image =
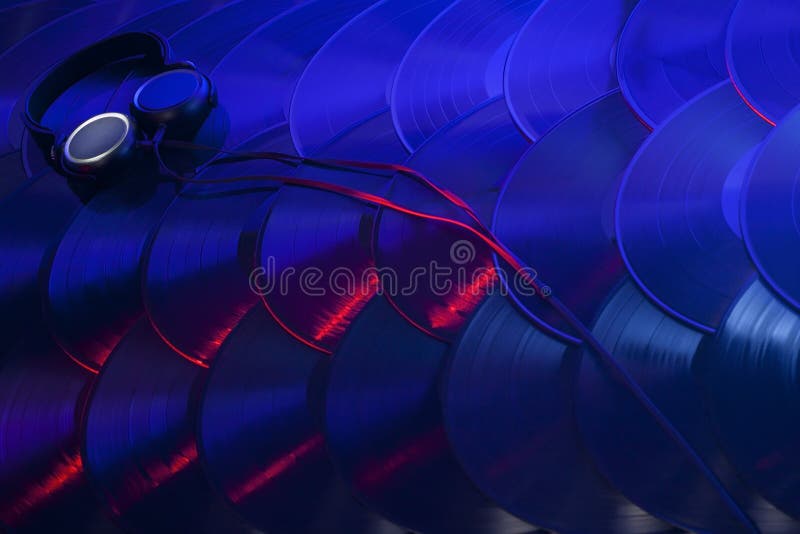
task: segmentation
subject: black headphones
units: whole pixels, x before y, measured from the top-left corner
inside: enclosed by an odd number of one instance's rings
[[[168,43],[156,33],[129,32],[113,36],[81,50],[50,69],[39,78],[26,98],[23,119],[28,130],[37,144],[44,152],[49,163],[59,172],[68,176],[100,180],[131,161],[140,146],[139,141],[156,136],[179,140],[192,139],[217,103],[216,90],[208,77],[204,76],[191,62],[170,62],[171,51]],[[70,132],[55,131],[44,126],[41,121],[46,111],[61,94],[81,79],[108,64],[127,59],[136,59],[160,72],[143,83],[137,90],[130,105],[130,115],[112,112],[98,114],[85,120]]]

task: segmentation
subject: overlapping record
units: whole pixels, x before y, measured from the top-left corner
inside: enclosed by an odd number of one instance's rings
[[[36,330],[0,358],[0,421],[4,422],[0,435],[0,526],[16,532],[39,532],[62,529],[67,525],[74,530],[85,530],[91,525],[98,529],[105,524],[93,501],[80,453],[79,417],[94,376],[73,364],[42,330]]]
[[[421,333],[403,319],[384,298],[374,298],[352,324],[332,361],[325,401],[325,426],[329,449],[341,475],[365,504],[401,526],[423,532],[529,532],[533,529],[492,505],[476,491],[458,465],[450,449],[442,420],[439,385],[447,346]]]
[[[213,365],[202,398],[198,436],[202,460],[212,481],[236,510],[253,525],[267,532],[356,532],[395,533],[401,530],[375,515],[356,501],[350,490],[337,475],[327,451],[323,425],[324,396],[330,359],[291,338],[261,307],[255,307],[240,323],[226,341]]]
[[[33,2],[16,3],[0,9],[0,54],[11,46],[42,26],[90,3],[88,0],[38,0]]]
[[[652,533],[670,531],[670,527],[639,509],[615,490],[598,472],[583,447],[574,418],[573,393],[580,356],[568,346],[536,329],[503,296],[488,297],[465,328],[461,338],[452,348],[443,384],[443,404],[447,433],[456,455],[467,473],[481,490],[510,512],[534,524],[560,532]]]
[[[634,111],[651,129],[661,124],[675,111],[697,95],[728,77],[725,62],[725,34],[736,0],[709,0],[701,2],[690,0],[641,0],[633,10],[620,37],[617,54],[617,72],[622,91]]]
[[[668,313],[703,331],[714,331],[740,290],[752,275],[753,270],[740,237],[738,213],[742,173],[737,164],[743,158],[751,157],[750,153],[768,133],[768,126],[750,113],[728,81],[723,81],[691,101],[654,132],[630,164],[619,192],[616,209],[616,234],[627,267],[641,288]]]
[[[458,0],[431,22],[410,47],[397,72],[391,94],[391,108],[396,127],[405,146],[412,152],[439,129],[479,105],[503,93],[503,71],[508,51],[514,36],[542,0]]]
[[[793,108],[800,103],[800,48],[797,43],[800,38],[800,14],[791,0],[739,0],[729,22],[726,43],[726,57],[731,79],[742,97],[759,117],[773,125],[780,120]]]
[[[138,532],[169,531],[215,532],[220,530],[244,532],[240,522],[222,502],[206,481],[199,463],[195,431],[198,395],[208,372],[179,357],[162,342],[144,318],[136,324],[114,350],[95,382],[83,418],[83,462],[101,501],[112,517],[126,529]]]
[[[723,449],[740,476],[773,504],[796,519],[800,517],[799,499],[800,481],[797,451],[798,435],[798,384],[795,379],[800,351],[800,317],[779,300],[759,281],[754,281],[742,294],[720,328],[718,336],[703,349],[702,377],[711,401],[714,426]]]
[[[800,241],[800,217],[797,212],[800,201],[799,179],[800,159],[795,148],[797,135],[800,130],[800,110],[795,110],[787,116],[769,136],[755,157],[744,188],[742,207],[742,230],[750,256],[762,276],[775,291],[795,308],[800,310],[800,282],[797,275],[800,264],[800,255],[797,248]]]
[[[504,185],[495,210],[493,226],[496,235],[524,261],[535,268],[539,281],[547,286],[585,323],[590,323],[608,294],[624,274],[624,267],[614,244],[613,208],[621,174],[648,133],[629,110],[619,91],[615,90],[566,118],[529,149],[509,175]],[[528,296],[519,291],[512,291],[511,295],[534,321],[564,339],[575,338],[575,334],[538,294]],[[575,146],[580,146],[581,157],[575,157]]]
[[[508,54],[504,77],[505,96],[514,119],[529,139],[537,139],[563,118],[617,86],[614,57],[618,36],[637,0],[545,0],[528,20],[519,32]]]

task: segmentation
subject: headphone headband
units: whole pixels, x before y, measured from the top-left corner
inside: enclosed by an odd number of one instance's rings
[[[40,122],[47,110],[59,96],[78,81],[107,64],[126,59],[141,57],[142,62],[165,66],[170,59],[171,50],[165,39],[153,32],[129,32],[113,36],[84,48],[51,68],[40,77],[26,97],[23,119],[33,138],[42,149],[49,152],[55,144],[55,132]]]

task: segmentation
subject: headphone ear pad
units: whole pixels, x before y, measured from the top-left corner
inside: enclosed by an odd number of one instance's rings
[[[166,137],[174,139],[189,140],[196,134],[216,103],[216,91],[209,79],[194,68],[178,68],[165,71],[149,79],[141,85],[135,94],[131,107],[131,112],[145,132],[151,135],[162,125],[166,126]]]
[[[57,146],[56,156],[64,170],[75,175],[101,177],[120,169],[131,162],[136,152],[137,134],[137,126],[135,121],[127,115],[116,113],[103,113],[94,116],[77,126],[67,137],[65,141]]]

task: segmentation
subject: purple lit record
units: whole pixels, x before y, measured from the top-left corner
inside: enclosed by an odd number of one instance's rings
[[[73,11],[91,3],[91,0],[38,0],[31,2],[23,2],[8,6],[0,9],[0,54],[16,43],[20,41],[39,28],[59,18],[67,15]]]
[[[457,0],[430,23],[409,48],[398,69],[391,93],[391,107],[395,125],[404,144],[412,152],[441,128],[474,108],[503,93],[503,72],[509,48],[514,37],[541,0]]]
[[[487,298],[464,330],[462,336],[452,348],[443,385],[444,414],[448,436],[459,461],[478,488],[510,512],[534,524],[560,532],[631,533],[668,532],[671,528],[638,508],[620,494],[600,475],[585,450],[574,419],[573,396],[580,356],[564,344],[536,329],[501,295]]]
[[[74,365],[64,353],[52,342],[44,331],[37,330],[0,357],[0,420],[6,422],[0,430],[0,528],[4,526],[14,532],[43,532],[64,529],[66,524],[75,531],[106,526],[94,503],[81,459],[78,419],[94,375]]]
[[[756,280],[741,295],[720,328],[718,334],[703,351],[702,375],[712,407],[713,420],[721,446],[741,477],[771,503],[796,519],[800,518],[800,461],[797,454],[797,446],[800,436],[797,424],[800,393],[795,377],[800,351],[800,317],[777,298],[760,280]]]
[[[743,189],[743,198],[741,215],[743,235],[751,258],[757,267],[761,275],[771,288],[796,309],[800,311],[800,281],[798,277],[800,266],[800,191],[800,156],[795,148],[800,125],[800,108],[785,117],[768,137],[757,154]]]
[[[738,212],[742,174],[737,165],[767,135],[769,128],[749,111],[728,81],[724,81],[692,100],[655,131],[631,162],[621,186],[616,209],[616,235],[627,267],[644,292],[668,313],[702,331],[711,332],[717,327],[738,293],[753,274],[753,269],[740,236]]]
[[[618,90],[614,90],[563,120],[529,149],[508,176],[497,203],[493,226],[496,235],[524,261],[535,269],[540,283],[546,285],[586,324],[592,321],[610,291],[626,273],[614,241],[613,209],[621,175],[648,132],[630,111]],[[534,322],[563,339],[574,339],[576,335],[539,295],[526,296],[512,290],[511,296]],[[580,157],[576,157],[576,147],[580,147]]]
[[[350,327],[344,340],[333,357],[325,400],[325,425],[328,447],[339,472],[365,504],[403,527],[424,532],[530,532],[534,529],[495,507],[472,486],[458,465],[449,446],[442,419],[439,384],[447,346],[421,333],[403,319],[384,298],[374,298]]]
[[[627,101],[638,116],[652,129],[664,122],[672,113],[699,94],[728,77],[725,62],[725,36],[728,23],[737,0],[707,0],[700,2],[693,0],[641,0],[633,10],[620,37],[616,61],[620,86]]]
[[[515,121],[529,139],[537,139],[563,118],[604,94],[617,87],[614,57],[618,36],[637,0],[545,0],[528,20],[517,35],[509,52],[504,75],[504,93]]]
[[[396,274],[395,288],[385,293],[397,310],[419,328],[440,338],[449,339],[455,336],[480,300],[494,285],[497,277],[488,247],[475,236],[463,230],[434,221],[423,221],[383,208],[377,220],[373,246],[377,269],[389,269]],[[504,101],[496,98],[449,125],[425,143],[405,164],[421,173],[440,187],[451,191],[470,204],[484,224],[489,222],[501,179],[506,175],[529,145],[514,125]],[[388,196],[392,201],[419,210],[474,224],[461,210],[450,205],[437,194],[404,176],[397,175]]]
[[[392,78],[409,45],[431,20],[453,0],[429,0],[412,5],[403,0],[382,0],[354,17],[333,35],[314,56],[299,79],[292,98],[289,118],[293,139],[298,152],[303,155],[313,155],[339,135],[378,115],[389,111],[387,84]],[[346,76],[342,76],[343,64],[346,71]]]
[[[322,425],[324,395],[329,359],[293,339],[259,306],[250,311],[227,339],[213,365],[202,397],[198,437],[201,459],[211,480],[235,509],[253,525],[267,532],[356,532],[395,533],[401,531],[359,504],[336,472],[327,451]]]
[[[740,0],[737,4],[729,23],[726,42],[726,59],[731,79],[743,99],[760,118],[773,125],[778,122],[796,106],[800,103],[800,12],[793,0]]]

